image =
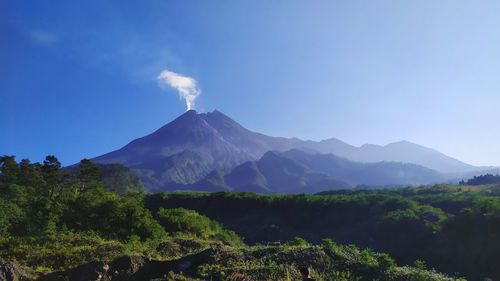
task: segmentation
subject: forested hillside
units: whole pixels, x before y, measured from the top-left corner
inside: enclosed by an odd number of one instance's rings
[[[460,183],[462,185],[477,185],[496,184],[500,184],[500,175],[496,174],[496,175],[489,174],[485,174],[485,175],[474,176],[474,177],[465,181],[462,180]]]
[[[500,276],[495,261],[498,256],[499,214],[498,187],[441,186],[398,190],[368,191],[336,191],[319,195],[259,195],[248,193],[217,193],[145,194],[138,192],[127,192],[123,195],[105,190],[101,168],[83,159],[76,174],[68,174],[55,157],[49,155],[43,163],[17,162],[14,157],[5,156],[0,159],[0,276],[14,276],[20,280],[224,280],[299,280],[301,268],[307,267],[316,280],[453,280],[432,270],[444,271],[453,277],[466,276],[474,281],[487,277],[496,280]]]
[[[318,195],[258,195],[251,193],[175,193],[152,194],[146,197],[146,207],[154,212],[161,206],[181,207],[195,210],[231,228],[249,244],[287,241],[297,236],[314,243],[318,243],[326,237],[343,244],[352,244],[389,253],[401,264],[410,264],[417,260],[423,260],[430,266],[450,274],[458,273],[466,276],[472,280],[481,280],[486,277],[500,279],[500,273],[497,263],[500,253],[500,186],[457,186],[437,185],[429,187],[362,191],[351,190],[324,192]]]

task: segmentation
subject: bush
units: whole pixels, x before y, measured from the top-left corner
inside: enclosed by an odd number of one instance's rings
[[[195,211],[179,208],[168,209],[160,208],[157,214],[157,219],[167,232],[176,235],[194,235],[194,236],[206,239],[211,238],[215,238],[229,244],[236,244],[241,243],[239,237],[233,232],[229,230],[223,229],[221,225],[217,222],[209,219],[208,217],[201,215]]]
[[[4,236],[9,235],[9,233],[17,232],[18,229],[21,228],[24,220],[24,214],[23,210],[16,205],[0,198],[0,236]]]
[[[306,240],[302,238],[297,236],[287,242],[286,245],[291,246],[300,246],[305,247],[310,246],[310,245]]]
[[[106,240],[91,232],[80,233],[68,232],[59,232],[52,235],[37,236],[31,237],[14,237],[0,241],[0,251],[3,258],[11,261],[16,260],[34,268],[38,271],[47,272],[75,267],[88,262],[99,260],[109,260],[124,254],[125,247],[120,242],[111,240]]]
[[[106,191],[100,191],[87,194],[73,201],[73,203],[68,205],[68,209],[64,214],[61,220],[61,223],[71,229],[82,231],[87,231],[91,230],[99,233],[104,237],[111,239],[118,239],[124,241],[129,240],[132,235],[136,235],[143,240],[150,238],[160,237],[166,234],[163,229],[154,219],[150,212],[143,207],[142,195],[138,194],[132,194],[122,197]]]

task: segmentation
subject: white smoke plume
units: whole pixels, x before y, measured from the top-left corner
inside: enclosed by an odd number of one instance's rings
[[[201,94],[201,90],[197,87],[197,81],[193,78],[186,76],[167,70],[163,70],[157,77],[160,88],[171,87],[177,90],[181,99],[182,98],[186,101],[187,110],[195,109],[195,101],[197,97]]]

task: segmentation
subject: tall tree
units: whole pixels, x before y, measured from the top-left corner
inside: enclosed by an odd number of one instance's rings
[[[29,159],[23,159],[19,164],[18,180],[18,184],[34,188],[38,188],[46,184],[44,180],[41,169],[41,164],[37,163],[32,164]]]
[[[79,192],[83,193],[90,190],[95,190],[97,187],[102,186],[102,177],[99,168],[95,165],[88,159],[84,159],[80,161],[79,172],[78,178],[80,183],[79,186]]]
[[[62,182],[60,170],[61,168],[61,164],[55,156],[49,155],[45,159],[41,168],[44,180],[45,180],[48,192],[48,197],[52,200],[55,196],[57,191],[61,190],[61,184]]]
[[[5,155],[5,156],[0,157],[0,184],[4,185],[16,183],[17,181],[17,176],[19,169],[19,167],[15,159],[15,156],[9,156]]]

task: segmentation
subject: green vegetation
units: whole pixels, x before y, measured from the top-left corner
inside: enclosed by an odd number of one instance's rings
[[[215,239],[233,245],[241,244],[239,237],[232,231],[224,229],[219,223],[199,214],[195,211],[180,208],[166,209],[161,208],[157,213],[157,218],[160,224],[170,233],[176,236],[193,236],[205,239]]]
[[[500,183],[500,175],[484,174],[486,175],[475,176],[472,178],[466,181],[461,181],[460,184],[463,185],[478,185],[495,184]]]
[[[144,196],[139,193],[120,196],[115,193],[105,191],[98,168],[87,160],[82,160],[78,177],[74,178],[65,176],[60,164],[54,156],[48,156],[43,164],[31,164],[26,159],[17,164],[13,157],[1,157],[0,162],[0,186],[2,213],[2,235],[10,234],[22,236],[37,235],[48,235],[63,230],[95,232],[108,239],[126,240],[133,236],[138,236],[143,240],[164,235],[164,230],[153,218],[150,212],[142,207]]]
[[[381,281],[398,280],[454,280],[424,268],[409,267],[397,267],[393,259],[386,254],[379,254],[367,249],[361,250],[353,245],[339,245],[330,240],[326,240],[325,242],[315,246],[308,245],[266,246],[256,246],[248,248],[238,249],[230,248],[218,252],[215,256],[216,263],[208,263],[198,268],[199,274],[208,280],[242,280],[246,276],[251,276],[252,280],[301,280],[301,275],[299,271],[300,267],[309,267],[312,277],[318,280],[328,280],[345,281],[349,280],[370,281],[377,280]]]
[[[143,184],[140,180],[138,176],[133,173],[130,169],[120,164],[93,164],[99,171],[95,170],[100,174],[96,174],[102,181],[105,190],[114,192],[123,195],[133,192],[142,192],[146,190]],[[78,177],[80,173],[80,165],[74,165],[63,170],[63,174],[67,175],[71,177]],[[81,161],[84,163],[89,163],[89,160],[85,159]]]
[[[485,278],[500,279],[500,271],[497,264],[500,253],[500,186],[459,186],[437,185],[429,187],[424,187],[378,190],[351,190],[324,192],[318,195],[259,195],[251,193],[165,193],[148,195],[145,200],[146,207],[153,211],[164,206],[185,208],[194,210],[233,229],[245,242],[251,244],[292,241],[291,244],[300,244],[295,237],[301,237],[310,243],[319,244],[323,238],[332,238],[343,244],[352,244],[390,254],[402,265],[416,264],[420,266],[423,262],[433,268],[451,275],[464,275],[473,280],[481,280]]]
[[[327,192],[320,195],[258,195],[250,193],[172,193],[148,194],[131,192],[130,188],[106,190],[102,166],[97,166],[86,160],[82,160],[76,171],[68,172],[54,156],[48,156],[43,163],[31,163],[27,160],[17,162],[13,156],[0,157],[0,263],[7,261],[19,264],[34,276],[52,273],[64,279],[74,273],[70,268],[90,268],[88,263],[100,261],[108,264],[99,268],[118,268],[123,255],[139,262],[132,267],[143,271],[125,270],[126,274],[150,274],[142,277],[135,275],[136,280],[232,280],[247,276],[254,280],[299,280],[299,267],[310,267],[312,276],[318,280],[451,280],[431,269],[444,271],[453,276],[465,275],[473,280],[485,278],[499,279],[500,274],[496,265],[499,255],[500,214],[499,187],[457,186],[442,186],[373,191],[356,190]],[[190,259],[189,268],[180,270],[186,263]],[[119,269],[101,274],[115,274]]]
[[[183,214],[164,209],[157,216],[143,207],[144,193],[128,193],[121,196],[113,192],[105,191],[99,167],[86,160],[82,160],[79,166],[79,173],[75,176],[68,174],[54,156],[48,156],[43,164],[31,163],[26,159],[17,164],[14,157],[5,156],[0,158],[0,258],[4,260],[16,261],[42,272],[65,269],[95,260],[115,258],[122,255],[141,255],[159,259],[176,258],[211,245],[241,243],[234,233],[225,229],[217,223],[192,211],[183,210],[190,213],[190,218],[182,218]],[[174,222],[182,221],[176,229],[164,228],[163,223]],[[187,234],[179,236],[177,232]]]

